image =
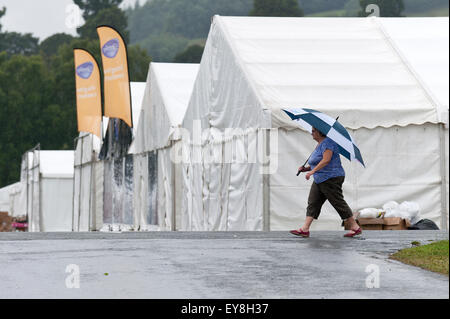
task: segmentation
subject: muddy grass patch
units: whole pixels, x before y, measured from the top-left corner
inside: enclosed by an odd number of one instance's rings
[[[449,276],[449,240],[442,240],[444,241],[435,242],[430,244],[422,245],[418,242],[411,243],[414,247],[401,250],[390,256],[390,258],[401,262],[422,268],[428,270]]]

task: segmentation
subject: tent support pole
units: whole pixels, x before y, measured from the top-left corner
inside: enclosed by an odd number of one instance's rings
[[[176,165],[175,161],[171,158],[172,174],[171,178],[172,180],[172,208],[171,225],[171,229],[172,231],[176,231],[176,177],[175,179],[176,171]],[[172,142],[172,146],[169,150],[169,158],[170,156],[170,152],[173,151],[175,142],[173,140]]]
[[[74,224],[75,206],[75,196],[76,180],[75,175],[76,177],[76,150],[77,142],[79,137],[75,137],[77,138],[74,138],[74,171],[73,182],[72,201],[72,232],[74,232]]]
[[[90,169],[90,173],[89,194],[89,198],[88,219],[88,232],[96,228],[95,221],[95,214],[93,214],[92,199],[92,190],[94,187],[94,182],[93,169],[95,157],[95,154],[93,148],[91,151],[91,156],[89,164],[88,162]],[[93,146],[93,141],[94,140],[90,139],[91,143],[91,146]],[[80,192],[81,194],[81,189]]]
[[[38,182],[37,187],[38,185],[38,217],[39,219],[38,228],[37,232],[46,231],[41,229],[45,228],[43,226],[43,221],[42,202],[42,175],[40,172],[40,163],[41,165],[40,158],[40,144],[38,144],[38,149],[37,147],[38,153],[38,166],[37,166],[32,169],[37,169]]]
[[[81,197],[82,173],[83,155],[83,138],[85,137],[81,137],[81,147],[80,145],[81,151],[80,164],[79,168],[80,172],[80,182],[78,192],[78,207],[76,216],[77,218],[77,226],[76,224],[77,230],[75,231],[79,232],[80,230],[80,221],[81,203]],[[75,180],[75,176],[74,174],[74,178]]]
[[[445,164],[446,159],[445,148],[446,148],[445,141],[445,128],[443,123],[439,123],[439,127],[440,149],[440,160],[441,182],[441,229],[448,230],[447,224],[448,220],[447,219],[447,196],[446,183],[447,185],[446,176],[446,162]]]
[[[263,148],[264,152],[262,157],[264,160],[263,167],[263,231],[270,231],[270,173],[270,129],[264,129]],[[266,164],[266,158],[268,159]]]

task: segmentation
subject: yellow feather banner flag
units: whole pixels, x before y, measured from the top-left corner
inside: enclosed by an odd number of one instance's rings
[[[129,78],[128,68],[127,53],[125,42],[119,32],[109,26],[98,26],[97,31],[100,41],[104,78],[104,111],[106,117],[121,119],[131,127],[133,126],[131,107],[131,102]]]
[[[75,80],[76,84],[77,122],[78,120],[78,132],[87,132],[96,135],[101,139],[101,123],[102,119],[101,96],[101,88],[99,67],[94,57],[87,51],[83,49],[74,49]]]

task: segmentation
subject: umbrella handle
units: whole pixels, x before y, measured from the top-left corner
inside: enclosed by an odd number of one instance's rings
[[[302,166],[304,167],[307,163],[312,154],[311,152],[311,154]],[[298,175],[302,172],[299,170],[296,175],[296,176],[300,176]]]

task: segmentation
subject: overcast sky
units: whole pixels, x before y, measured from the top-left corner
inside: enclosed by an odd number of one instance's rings
[[[53,34],[62,32],[74,35],[76,35],[76,27],[74,27],[77,20],[76,12],[72,6],[74,1],[70,0],[0,0],[0,8],[7,7],[6,15],[1,18],[0,22],[3,31],[14,31],[22,33],[30,33],[42,40]],[[132,5],[137,1],[144,4],[145,0],[124,0],[121,6],[124,7]]]

